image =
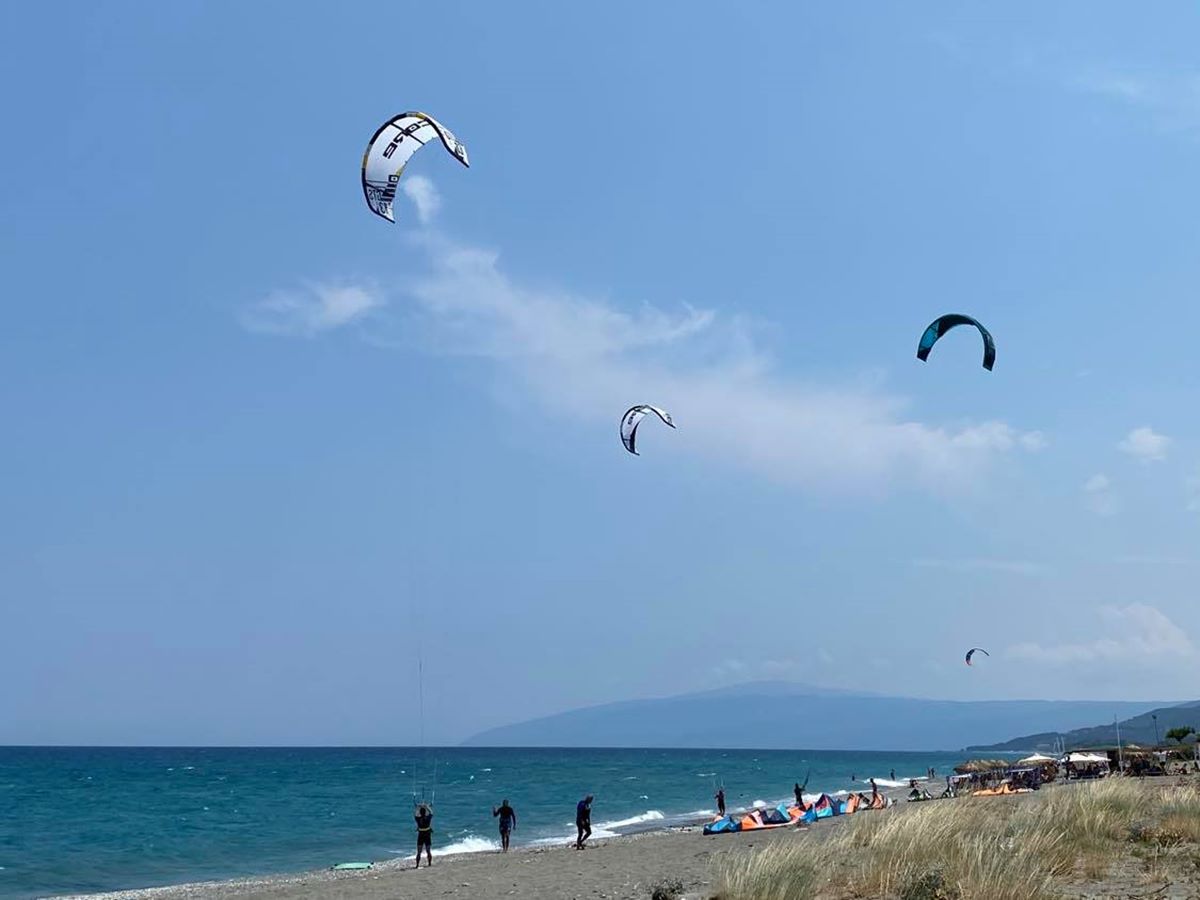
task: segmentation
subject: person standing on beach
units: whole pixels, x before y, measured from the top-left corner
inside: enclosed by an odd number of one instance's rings
[[[803,807],[804,803],[803,796],[806,791],[811,775],[811,768],[806,773],[804,784],[794,783],[794,790],[795,802],[797,806]]]
[[[419,868],[421,851],[424,847],[428,866],[432,865],[431,851],[433,810],[430,804],[420,803],[414,816],[417,827],[417,847],[415,868]]]
[[[717,803],[719,816],[723,817],[726,815],[725,794],[723,787],[719,787],[715,795],[715,799]]]
[[[578,833],[575,848],[582,849],[586,840],[590,837],[592,833],[590,823],[591,807],[593,800],[593,795],[589,794],[577,804],[576,822]]]
[[[872,803],[874,803],[878,796],[878,790],[877,785],[875,780],[872,776],[869,780],[872,792]]]
[[[503,852],[507,852],[509,848],[510,835],[516,824],[516,811],[511,807],[506,797],[499,808],[493,808],[493,816],[499,818],[499,828]]]

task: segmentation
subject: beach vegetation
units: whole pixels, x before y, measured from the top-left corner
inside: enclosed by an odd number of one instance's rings
[[[1191,735],[1196,733],[1194,728],[1190,726],[1178,726],[1168,730],[1165,735],[1166,739],[1177,743],[1181,743]]]
[[[651,891],[651,900],[679,900],[684,895],[685,889],[685,885],[680,879],[674,878],[666,878],[655,884]]]
[[[918,876],[902,886],[899,892],[899,900],[961,900],[961,892],[947,878],[943,870],[936,869]]]
[[[881,814],[857,815],[818,840],[783,842],[752,854],[727,858],[718,877],[720,900],[790,900],[802,897],[898,897],[902,900],[951,900],[968,897],[983,900],[1047,900],[1057,895],[1055,883],[1064,879],[1101,880],[1116,860],[1137,855],[1144,863],[1152,859],[1155,870],[1195,858],[1200,845],[1200,791],[1194,784],[1154,786],[1118,779],[1016,797],[962,798]]]

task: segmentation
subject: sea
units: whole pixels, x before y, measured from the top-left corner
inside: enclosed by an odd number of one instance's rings
[[[808,793],[860,790],[871,776],[887,786],[893,771],[900,782],[936,769],[940,779],[962,760],[961,754],[768,750],[430,748],[0,748],[0,898],[29,898],[311,870],[346,862],[411,858],[415,849],[414,800],[431,800],[435,813],[434,853],[495,852],[500,848],[493,807],[507,797],[519,817],[512,844],[564,844],[574,836],[575,803],[588,793],[594,794],[593,829],[596,837],[667,827],[712,815],[716,787],[724,785],[729,810],[788,799],[796,782],[808,781]]]

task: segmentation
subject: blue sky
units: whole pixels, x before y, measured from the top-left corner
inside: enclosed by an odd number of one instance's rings
[[[347,11],[282,4],[25,4],[0,11],[6,138],[0,145],[0,258],[2,262],[0,528],[0,742],[400,743],[417,741],[416,655],[425,657],[426,740],[453,741],[489,726],[583,704],[773,678],[932,697],[1186,698],[1200,673],[1200,445],[1195,421],[1200,125],[1199,10],[1117,4],[472,4],[439,2]],[[432,112],[471,148],[469,171],[432,146],[413,159],[396,227],[368,214],[358,184],[362,148],[377,124],[405,108]],[[995,372],[983,371],[976,337],[958,330],[923,365],[912,357],[923,326],[943,311],[967,311],[989,324],[999,347]],[[670,409],[677,432],[646,422],[636,460],[616,440],[620,412],[641,401]],[[966,671],[962,652],[988,646],[993,658]]]

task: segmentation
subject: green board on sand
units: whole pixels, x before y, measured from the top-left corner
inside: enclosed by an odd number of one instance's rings
[[[370,869],[374,864],[370,862],[346,862],[331,866],[332,870],[338,871]]]

